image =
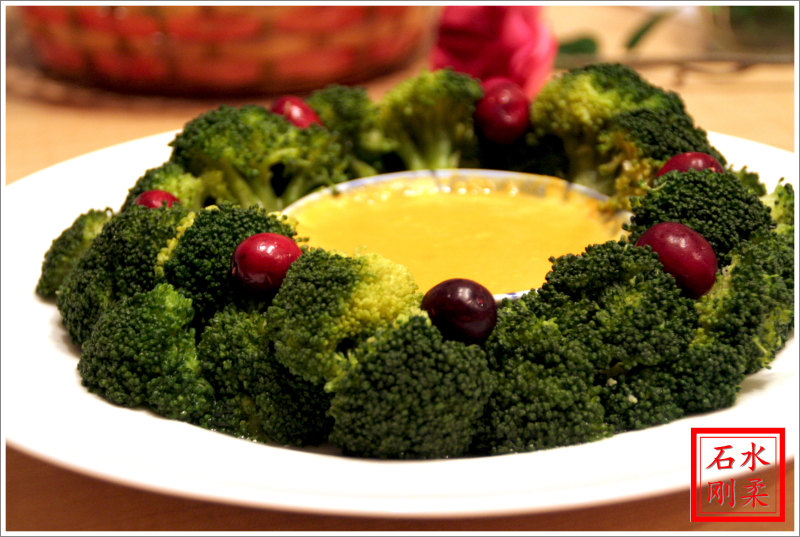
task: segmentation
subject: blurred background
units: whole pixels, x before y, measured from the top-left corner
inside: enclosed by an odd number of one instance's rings
[[[362,84],[377,98],[396,82],[422,69],[450,65],[480,77],[499,74],[519,77],[532,95],[553,72],[593,61],[620,61],[632,65],[653,83],[680,91],[700,127],[734,134],[724,121],[743,96],[762,91],[765,98],[782,98],[780,113],[793,118],[794,40],[795,6],[596,6],[550,5],[545,7],[356,5],[342,6],[158,6],[141,4],[124,6],[5,5],[8,181],[38,170],[44,160],[29,158],[20,150],[34,142],[52,163],[107,145],[181,127],[188,119],[220,103],[268,102],[280,94],[307,92],[331,83]],[[754,139],[780,146],[779,140],[765,132]],[[781,147],[793,150],[793,142],[783,142]]]
[[[25,6],[18,8],[22,33],[28,41],[36,63],[50,74],[74,81],[126,92],[205,97],[212,96],[251,95],[306,91],[333,82],[346,83],[361,82],[401,66],[429,41],[436,13],[434,8],[419,6],[269,6],[261,7],[231,6],[89,6]]]

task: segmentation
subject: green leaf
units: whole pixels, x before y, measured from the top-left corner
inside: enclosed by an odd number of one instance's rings
[[[674,14],[675,10],[671,9],[667,9],[656,12],[646,20],[644,24],[631,34],[625,45],[626,50],[630,51],[635,48],[648,33],[668,16]]]
[[[592,36],[582,36],[571,40],[559,43],[558,50],[558,55],[567,54],[594,55],[598,50],[598,45],[596,39]]]

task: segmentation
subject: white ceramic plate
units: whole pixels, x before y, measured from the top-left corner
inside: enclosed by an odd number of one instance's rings
[[[695,427],[787,427],[786,458],[794,458],[797,447],[798,401],[797,341],[793,338],[771,367],[747,379],[737,404],[730,409],[683,419],[664,426],[622,434],[594,443],[525,454],[437,461],[375,461],[346,458],[323,452],[284,449],[240,440],[140,411],[115,407],[81,388],[76,368],[78,354],[62,330],[57,309],[34,294],[43,256],[51,241],[81,213],[91,208],[120,207],[127,190],[144,171],[168,159],[171,132],[104,149],[45,169],[3,189],[2,207],[2,433],[9,444],[50,462],[110,481],[159,492],[228,503],[310,512],[407,517],[461,516],[552,511],[646,497],[690,488],[690,428]],[[742,139],[711,133],[711,141],[734,163],[759,172],[770,188],[783,176],[797,186],[797,158],[791,153]]]

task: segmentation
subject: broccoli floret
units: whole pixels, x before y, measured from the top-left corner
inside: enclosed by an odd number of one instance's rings
[[[35,291],[39,296],[49,299],[55,298],[57,291],[82,254],[86,251],[105,225],[111,218],[113,214],[112,210],[108,208],[104,210],[91,210],[81,215],[52,242],[50,247],[45,254],[39,279]]]
[[[584,170],[575,180],[613,197],[606,206],[615,210],[630,210],[630,196],[642,196],[651,185],[657,173],[666,161],[675,155],[687,152],[702,152],[710,155],[725,164],[725,158],[709,143],[706,131],[695,126],[692,118],[685,113],[662,109],[654,110],[645,108],[622,113],[613,117],[606,128],[599,134],[595,164],[596,178],[590,178],[592,170]]]
[[[208,195],[206,186],[201,179],[188,172],[179,163],[167,161],[160,166],[146,171],[129,190],[128,194],[120,210],[124,211],[134,205],[137,196],[145,191],[154,190],[162,190],[172,194],[186,207],[192,210],[198,210],[204,206]]]
[[[314,111],[320,119],[325,127],[337,133],[352,144],[357,144],[363,128],[371,126],[366,122],[374,121],[374,106],[364,86],[351,86],[336,84],[331,84],[312,92],[305,101]]]
[[[750,191],[758,197],[764,197],[767,193],[766,187],[761,181],[758,173],[748,170],[746,166],[741,168],[737,169],[730,165],[728,165],[725,170],[730,173],[736,176],[746,189]]]
[[[595,366],[600,369],[628,369],[640,365],[654,365],[660,362],[676,359],[691,338],[692,324],[693,301],[683,296],[673,277],[665,272],[657,254],[645,247],[636,247],[623,239],[587,246],[582,255],[568,254],[552,259],[552,268],[539,292],[544,302],[551,308],[557,308],[561,316],[569,316],[573,326],[590,329],[588,334],[584,334],[585,342],[593,353]]]
[[[331,396],[324,391],[322,385],[315,385],[295,376],[275,360],[266,315],[259,311],[248,311],[229,306],[212,317],[202,332],[197,348],[199,371],[208,380],[214,389],[216,402],[209,427],[232,435],[264,442],[298,446],[319,444],[327,438],[332,422],[327,415]]]
[[[631,368],[613,368],[598,376],[598,382],[606,384],[602,394],[607,420],[618,431],[642,428],[671,421],[687,414],[717,410],[732,405],[746,376],[768,365],[785,343],[793,327],[793,248],[775,232],[766,232],[741,243],[732,251],[732,263],[721,270],[711,291],[693,303],[695,312],[683,313],[688,326],[694,326],[688,346],[681,345],[680,355],[651,365],[638,365]]]
[[[611,430],[604,422],[604,409],[600,401],[598,389],[580,377],[554,370],[528,359],[514,358],[508,362],[496,376],[498,387],[489,400],[486,407],[483,426],[479,428],[472,450],[478,454],[500,454],[533,451],[594,441],[610,435]]]
[[[342,374],[349,365],[348,351],[379,328],[387,326],[400,316],[420,311],[421,296],[409,271],[404,267],[375,254],[349,256],[316,248],[307,249],[290,267],[268,310],[270,325],[274,331],[276,358],[293,373],[315,383],[331,381]]]
[[[595,385],[600,387],[600,399],[605,410],[605,422],[617,432],[665,423],[682,415],[680,407],[664,393],[675,393],[665,382],[668,376],[654,372],[680,359],[693,337],[697,317],[692,300],[684,296],[672,276],[666,273],[656,253],[648,247],[636,247],[623,239],[589,246],[581,255],[568,254],[552,260],[553,267],[539,293],[551,314],[562,320],[561,324],[567,336],[580,340],[591,357],[596,372]]]
[[[741,348],[735,348],[725,343],[699,326],[688,348],[680,360],[668,364],[667,372],[672,377],[673,397],[687,414],[713,411],[728,407],[734,404],[746,374],[746,356],[741,352]]]
[[[585,252],[551,259],[553,265],[542,287],[500,308],[497,325],[486,344],[490,360],[500,375],[499,388],[487,406],[486,422],[479,449],[486,452],[524,451],[592,441],[613,433],[665,423],[683,415],[683,409],[674,397],[677,391],[669,375],[660,370],[680,359],[693,337],[697,318],[692,300],[683,296],[674,279],[666,273],[653,250],[620,240],[587,246]]]
[[[515,301],[503,303],[498,312],[498,320],[495,328],[486,343],[486,350],[495,375],[497,387],[489,398],[472,449],[476,453],[495,454],[530,451],[593,441],[609,435],[611,429],[604,423],[604,410],[599,397],[600,389],[593,385],[595,366],[591,353],[581,338],[568,334],[574,321],[570,316],[561,319],[549,313],[538,292],[532,291]]]
[[[709,142],[705,131],[696,127],[679,95],[650,84],[631,68],[620,64],[599,63],[569,70],[548,82],[531,105],[531,133],[527,142],[535,147],[543,144],[568,164],[552,170],[552,157],[542,160],[541,166],[535,163],[530,171],[553,174],[612,196],[608,206],[612,209],[629,209],[628,196],[639,193],[649,185],[662,164],[675,154],[691,151],[707,152],[725,165],[725,159]]]
[[[685,113],[685,105],[677,93],[666,91],[647,82],[633,69],[622,64],[606,63],[596,63],[567,71],[549,81],[537,95],[531,106],[531,122],[535,135],[539,137],[551,134],[558,136],[571,144],[593,146],[598,133],[603,130],[610,119],[619,113],[639,109],[662,109],[680,113]]]
[[[398,320],[395,325],[378,330],[374,335],[353,350],[354,366],[329,385],[334,394],[330,411],[335,421],[329,440],[349,455],[383,458],[433,458],[454,457],[466,454],[493,383],[484,351],[479,346],[444,340],[425,314]]]
[[[178,224],[190,211],[181,205],[156,209],[134,206],[128,210],[117,214],[106,223],[100,232],[69,273],[57,293],[56,302],[64,324],[73,342],[79,345],[88,337],[101,312],[114,302],[124,297],[152,289],[158,280],[154,269],[159,252],[175,234]]]
[[[147,408],[166,418],[202,424],[210,414],[214,396],[212,386],[200,376],[196,353],[195,332],[190,326],[193,315],[191,301],[176,291],[170,285],[161,283],[150,290],[123,298],[105,310],[98,320],[92,333],[83,346],[78,368],[84,387],[117,405],[135,408]]]
[[[793,330],[793,300],[794,278],[793,248],[784,237],[774,232],[765,232],[739,244],[731,253],[732,263],[720,270],[712,290],[695,302],[696,324],[691,341],[678,359],[660,363],[653,368],[637,368],[616,377],[605,401],[607,416],[621,415],[627,405],[640,405],[644,398],[658,401],[664,423],[685,414],[718,410],[733,405],[745,376],[767,366],[784,345]],[[631,428],[639,428],[655,422],[628,423]]]
[[[622,227],[629,232],[628,239],[634,243],[647,229],[660,222],[680,222],[701,234],[715,250],[720,267],[729,263],[729,252],[741,242],[748,240],[754,233],[771,230],[775,225],[770,216],[770,210],[757,196],[743,186],[734,174],[726,173],[717,173],[711,170],[691,170],[684,172],[672,171],[658,177],[644,196],[632,198],[632,220]]]
[[[349,170],[352,177],[361,177],[371,175],[386,171],[383,158],[391,153],[394,147],[393,143],[385,137],[378,126],[377,117],[377,108],[364,87],[332,84],[312,92],[305,102],[315,111],[325,127],[336,133],[340,142],[353,157]]]
[[[206,186],[208,195],[218,202],[229,201],[246,207],[257,205],[270,210],[280,210],[301,197],[320,187],[332,185],[349,179],[346,172],[349,162],[347,155],[334,133],[318,125],[301,128],[294,126],[285,118],[259,105],[245,105],[238,107],[222,105],[191,120],[170,144],[173,149],[170,159],[192,174],[201,178]]]
[[[611,426],[614,433],[640,429],[668,423],[684,416],[685,412],[678,399],[677,379],[671,372],[665,371],[660,367],[642,367],[620,373],[613,377],[600,377],[602,405],[605,409],[607,423]]]
[[[730,254],[731,262],[721,270],[712,289],[698,301],[699,325],[710,335],[722,343],[731,347],[745,357],[745,371],[748,375],[768,365],[786,342],[793,330],[794,310],[794,248],[785,235],[770,231],[757,234],[749,240],[741,242]]]
[[[229,203],[220,203],[194,213],[184,220],[169,242],[159,254],[156,271],[180,291],[193,300],[197,320],[201,323],[207,321],[214,313],[232,302],[249,302],[248,294],[240,292],[240,288],[231,275],[231,259],[236,246],[245,239],[258,233],[277,233],[293,238],[296,234],[294,226],[287,217],[256,206],[245,208]]]
[[[401,82],[389,90],[377,103],[378,125],[384,136],[393,144],[394,150],[407,168],[412,170],[466,167],[474,163],[477,156],[477,141],[473,121],[473,116],[476,103],[484,95],[479,80],[447,68],[433,71],[425,71]]]
[[[795,205],[794,189],[790,183],[780,182],[771,192],[762,194],[760,199],[770,210],[771,219],[776,223],[776,231],[780,234],[784,235],[793,242]]]

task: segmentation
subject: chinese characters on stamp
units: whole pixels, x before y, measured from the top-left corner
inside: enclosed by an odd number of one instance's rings
[[[784,501],[784,446],[785,428],[692,428],[692,498],[691,521],[771,521],[780,522],[785,520]]]

